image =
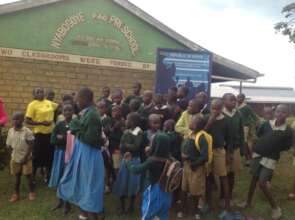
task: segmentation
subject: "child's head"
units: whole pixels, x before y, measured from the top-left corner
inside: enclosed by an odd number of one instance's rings
[[[154,96],[153,101],[154,105],[158,107],[162,107],[163,105],[163,96],[161,94],[157,94],[155,95]]]
[[[126,123],[126,127],[129,129],[133,129],[139,126],[140,124],[140,115],[138,113],[134,112],[130,113],[127,116]]]
[[[200,101],[196,99],[191,99],[193,100],[190,100],[188,105],[187,110],[189,114],[195,114],[200,112],[201,108],[201,103]]]
[[[123,91],[121,89],[117,89],[113,91],[112,95],[111,99],[112,97],[112,102],[118,105],[120,105],[123,99]]]
[[[144,91],[143,96],[143,103],[146,105],[152,104],[151,103],[153,99],[153,92],[149,90],[145,90],[147,91]]]
[[[195,99],[198,99],[202,105],[203,106],[205,106],[206,105],[208,101],[208,97],[207,93],[206,93],[202,91],[202,92],[197,93],[195,97],[197,98]]]
[[[140,102],[138,99],[132,99],[129,104],[129,108],[130,112],[137,112],[140,108],[141,103]]]
[[[140,93],[142,86],[140,82],[135,82],[133,85],[132,90],[133,88],[133,94],[137,96],[141,95],[140,94]]]
[[[53,101],[55,97],[55,93],[52,89],[48,89],[46,95],[46,99],[52,101]]]
[[[63,105],[68,104],[72,104],[73,106],[74,102],[74,97],[70,94],[64,94],[62,97],[62,103]]]
[[[65,118],[66,121],[70,121],[72,118],[74,110],[73,105],[69,104],[65,104],[64,106],[63,104],[63,114]]]
[[[234,94],[230,93],[226,93],[223,95],[223,99],[224,107],[228,110],[232,111],[236,106],[236,98]]]
[[[22,112],[15,112],[13,115],[12,120],[13,118],[13,124],[14,128],[18,129],[22,128],[24,120],[24,113]]]
[[[151,114],[148,119],[149,124],[149,128],[154,131],[160,130],[161,128],[161,119],[160,115],[156,114]]]
[[[222,113],[223,105],[223,101],[220,99],[214,99],[211,104],[211,113],[218,116],[219,115]]]
[[[99,112],[101,116],[102,116],[108,113],[108,109],[107,104],[104,100],[102,100],[98,102],[97,105],[96,105]]]
[[[175,121],[173,119],[169,119],[165,121],[163,127],[164,132],[174,132],[175,130]]]
[[[189,126],[190,130],[193,130],[191,131],[196,132],[204,129],[206,125],[206,121],[202,115],[197,115],[193,117],[191,121]]]
[[[242,104],[244,102],[246,97],[245,94],[239,93],[241,94],[237,95],[237,100],[238,104]]]
[[[266,120],[272,120],[274,116],[274,112],[273,107],[269,106],[265,106],[263,110],[263,118]]]
[[[84,110],[83,109],[88,107],[93,104],[93,101],[94,95],[92,90],[86,87],[82,88],[78,91],[78,92],[76,96],[77,102],[77,104],[80,110]]]
[[[109,99],[110,93],[110,88],[107,86],[106,86],[102,88],[102,97],[107,99],[108,97]]]
[[[287,105],[283,104],[279,104],[276,108],[275,113],[275,117],[277,122],[280,123],[285,123],[286,120],[289,115],[289,109]]]
[[[114,105],[116,106],[113,106],[111,114],[112,116],[112,118],[117,119],[118,119],[122,118],[122,107],[118,105]]]
[[[44,89],[40,87],[36,88],[35,88],[33,92],[33,94],[34,98],[40,101],[44,100],[45,96]]]
[[[177,100],[177,89],[176,87],[172,87],[168,89],[168,91],[167,98],[168,102],[176,102]]]
[[[184,86],[180,86],[177,91],[177,97],[180,98],[184,98],[188,95],[189,91],[188,87]]]

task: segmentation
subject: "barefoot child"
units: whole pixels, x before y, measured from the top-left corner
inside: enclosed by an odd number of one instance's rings
[[[120,199],[120,209],[121,213],[126,213],[125,206],[125,201],[126,197],[130,198],[130,201],[128,209],[128,213],[133,213],[134,209],[135,196],[139,192],[140,186],[140,181],[141,175],[135,175],[129,172],[126,168],[124,161],[122,161],[116,181],[114,185],[113,191]],[[139,128],[140,118],[139,113],[131,113],[127,115],[126,125],[127,129],[124,133],[121,139],[120,147],[121,155],[123,155],[127,152],[130,152],[132,155],[132,159],[130,162],[131,164],[136,165],[140,163],[140,155],[143,138],[143,131]]]
[[[252,175],[252,179],[250,185],[248,193],[247,201],[240,206],[245,208],[250,206],[252,201],[253,196],[258,183],[260,188],[264,194],[272,209],[272,219],[279,219],[282,215],[281,209],[275,201],[270,190],[267,186],[267,181],[270,181],[277,163],[280,157],[280,153],[289,149],[292,144],[292,132],[291,128],[287,125],[286,120],[288,116],[288,106],[281,104],[276,107],[275,113],[275,119],[273,120],[264,122],[258,130],[258,139],[253,149],[253,158],[251,162],[250,171]]]
[[[157,133],[154,138],[153,143],[151,147],[151,155],[144,163],[135,165],[137,164],[132,163],[132,154],[126,153],[124,157],[124,162],[126,165],[129,172],[136,174],[148,173],[147,179],[148,183],[148,186],[145,190],[142,197],[141,214],[142,212],[142,220],[150,220],[154,219],[169,220],[169,210],[171,206],[171,202],[172,198],[171,193],[164,192],[161,188],[159,182],[162,173],[165,165],[165,160],[169,158],[169,154],[170,146],[169,138],[166,134],[162,133]]]
[[[214,176],[219,177],[221,188],[224,193],[224,207],[227,212],[229,211],[230,207],[228,184],[226,162],[226,150],[232,148],[232,143],[230,137],[230,132],[229,134],[230,127],[228,119],[222,114],[223,104],[222,99],[216,99],[212,101],[211,107],[211,111],[210,115],[206,116],[205,118],[207,122],[206,131],[212,136],[213,140],[213,154],[212,169],[212,173],[208,176],[206,180],[207,184],[206,189],[207,202],[210,208],[212,208],[212,187],[214,183]]]
[[[20,195],[19,190],[20,192],[21,175],[25,175],[27,177],[29,190],[29,200],[34,200],[36,196],[33,188],[32,175],[32,149],[34,138],[32,131],[26,127],[23,126],[24,118],[24,114],[21,112],[16,112],[13,116],[13,128],[9,129],[7,138],[6,143],[7,146],[12,149],[11,160],[10,162],[11,174],[15,176],[15,192],[11,197],[9,201],[14,203],[20,199]]]
[[[79,118],[73,119],[70,125],[70,130],[75,136],[74,150],[71,158],[65,169],[63,176],[58,187],[57,195],[61,199],[74,204],[81,209],[81,213],[78,219],[85,219],[86,216],[91,217],[96,220],[98,219],[98,214],[103,214],[104,184],[104,165],[100,147],[101,149],[101,135],[102,131],[101,120],[93,101],[93,91],[87,88],[83,88],[78,91],[77,98],[77,102],[80,110]]]
[[[208,147],[209,143],[207,137],[209,136],[204,130],[206,122],[202,115],[198,115],[194,116],[190,123],[191,134],[189,138],[184,141],[182,152],[183,167],[182,190],[183,194],[182,199],[182,209],[186,215],[187,211],[188,202],[187,204],[188,195],[191,195],[193,202],[193,211],[194,219],[200,219],[200,213],[198,209],[198,203],[200,198],[204,195],[205,191],[205,187],[206,171],[205,164],[208,159]],[[178,214],[179,218],[181,216],[179,212]]]
[[[243,125],[242,118],[240,114],[236,108],[236,98],[234,94],[230,93],[226,93],[223,97],[224,108],[223,109],[223,113],[229,122],[230,138],[232,147],[226,149],[227,159],[227,174],[229,189],[229,197],[232,202],[233,196],[233,192],[235,184],[235,174],[240,170],[241,164],[241,157],[240,153],[243,148],[244,142],[244,130]],[[221,191],[221,199],[224,199],[224,192]]]
[[[64,171],[65,163],[65,152],[67,136],[67,133],[69,129],[69,125],[72,119],[73,113],[73,106],[69,104],[67,104],[63,106],[63,112],[64,120],[57,123],[51,135],[51,144],[56,147],[55,148],[54,154],[53,165],[51,170],[51,174],[49,184],[48,186],[51,188],[57,188]],[[57,205],[51,210],[54,211],[60,208],[64,205],[64,215],[66,215],[69,211],[69,204],[60,199]]]

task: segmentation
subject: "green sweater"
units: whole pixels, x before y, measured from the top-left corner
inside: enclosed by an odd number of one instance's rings
[[[228,119],[229,123],[230,138],[232,142],[232,148],[229,148],[229,150],[234,149],[232,150],[238,149],[242,149],[244,144],[244,128],[243,130],[244,125],[243,123],[241,114],[236,110],[233,111],[232,114],[225,110],[223,112],[226,118]]]
[[[193,170],[198,168],[199,166],[203,165],[207,162],[208,158],[208,144],[204,135],[201,135],[199,141],[200,150],[199,152],[195,144],[195,140],[193,138],[189,138],[185,140],[182,146],[182,153],[188,156],[188,159],[187,159],[191,166],[191,167]]]
[[[143,131],[141,130],[135,134],[134,131],[128,130],[126,130],[123,135],[121,139],[120,146],[121,153],[123,156],[126,152],[130,152],[131,153],[133,157],[138,157],[140,156],[143,139]]]
[[[242,104],[242,105],[243,106],[239,107],[239,111],[241,114],[243,120],[244,126],[255,126],[258,119],[256,115],[250,106],[246,104]]]
[[[55,146],[57,148],[61,149],[65,149],[66,145],[67,136],[67,132],[69,129],[69,125],[64,121],[59,121],[56,125],[51,135],[51,144]],[[57,136],[58,135],[62,135],[63,137],[62,139],[58,139]]]
[[[99,114],[97,110],[94,106],[91,106],[81,111],[82,115],[78,118],[73,119],[70,124],[70,129],[73,134],[82,142],[91,146],[92,147],[100,149],[101,145],[101,135],[102,127],[100,118]]]
[[[216,119],[212,124],[207,130],[208,133],[212,136],[213,140],[213,149],[222,148],[226,148],[230,149],[233,148],[232,143],[231,135],[230,130],[230,123],[228,118],[223,115],[222,115],[220,119]],[[211,115],[206,115],[205,118],[208,122],[210,116]]]

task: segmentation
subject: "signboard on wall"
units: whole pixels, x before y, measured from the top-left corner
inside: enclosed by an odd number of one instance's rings
[[[186,51],[182,50],[170,49],[163,49],[161,48],[157,50],[156,77],[156,92],[164,94],[167,93],[168,89],[174,86],[178,87],[184,85],[189,88],[189,97],[190,99],[194,97],[196,93],[203,91],[207,93],[209,98],[210,94],[211,73],[212,69],[212,57],[211,53],[207,52]]]

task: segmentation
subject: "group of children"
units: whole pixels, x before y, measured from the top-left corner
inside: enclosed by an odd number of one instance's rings
[[[286,123],[288,108],[284,105],[277,105],[274,118],[270,118],[259,124],[254,114],[246,103],[243,94],[237,97],[230,93],[224,94],[222,99],[214,99],[209,106],[206,93],[201,92],[192,100],[187,100],[188,90],[184,85],[178,88],[170,88],[166,95],[155,94],[147,89],[141,95],[141,84],[137,82],[133,84],[133,94],[123,99],[123,91],[117,88],[111,92],[109,87],[102,88],[102,97],[95,103],[93,91],[88,88],[83,88],[78,91],[74,103],[71,97],[65,96],[62,105],[62,116],[58,116],[51,137],[51,143],[55,148],[53,163],[48,187],[56,187],[59,201],[53,210],[64,207],[64,215],[70,211],[70,203],[78,206],[81,211],[78,219],[104,219],[104,194],[112,192],[118,197],[120,214],[129,214],[134,212],[136,196],[142,194],[141,212],[143,220],[159,219],[164,220],[169,219],[169,209],[174,203],[179,219],[192,213],[194,219],[200,219],[201,215],[213,209],[212,194],[218,184],[220,189],[220,204],[223,210],[220,216],[221,219],[229,213],[233,204],[233,199],[236,176],[241,166],[241,155],[245,155],[249,161],[252,178],[246,202],[239,205],[244,208],[250,207],[257,182],[271,205],[274,219],[280,218],[282,213],[275,201],[267,184],[270,182],[281,151],[288,150],[292,144],[292,130]],[[11,173],[16,176],[15,192],[9,201],[14,202],[19,199],[19,188],[21,174],[28,176],[30,190],[29,199],[33,200],[36,196],[32,182],[32,149],[34,149],[34,137],[31,131],[23,125],[25,114],[18,112],[13,115],[13,127],[8,131],[7,144],[12,148]],[[174,192],[165,191],[159,182],[163,175],[168,158],[180,161],[183,169],[181,184]],[[257,128],[257,138],[249,138],[249,133],[256,134],[255,128]],[[192,208],[188,208],[191,203]]]

